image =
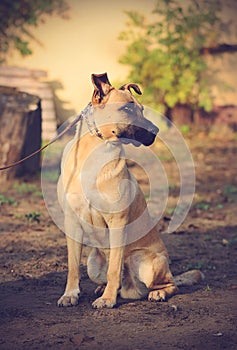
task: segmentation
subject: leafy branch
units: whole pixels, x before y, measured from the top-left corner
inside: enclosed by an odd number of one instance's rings
[[[65,0],[33,0],[35,1],[27,0],[1,0],[0,5],[0,63],[3,63],[6,59],[9,53],[13,50],[17,50],[23,56],[32,54],[32,50],[30,47],[29,40],[33,40],[41,44],[31,32],[31,28],[36,27],[40,24],[45,23],[46,17],[55,14],[63,18],[69,18],[67,13],[69,8]]]
[[[221,20],[221,2],[214,0],[188,0],[184,3],[178,0],[158,0],[150,19],[135,11],[127,11],[128,21],[126,30],[121,33],[119,39],[127,42],[126,51],[120,58],[120,63],[130,66],[129,79],[141,84],[145,89],[144,102],[153,107],[158,108],[164,111],[178,104],[187,104],[195,110],[201,107],[208,111],[212,109],[212,95],[208,80],[210,73],[210,68],[206,63],[206,54],[219,54],[223,52],[237,50],[237,45],[219,44],[220,36],[220,27],[224,25]]]

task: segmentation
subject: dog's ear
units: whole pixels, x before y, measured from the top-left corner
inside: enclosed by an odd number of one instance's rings
[[[95,104],[100,104],[108,93],[113,89],[112,85],[110,83],[106,72],[102,74],[92,74],[91,76],[92,82],[94,86],[94,90],[92,98],[92,103]]]
[[[131,87],[137,94],[141,95],[142,93],[139,86],[137,84],[131,83],[126,84],[123,85],[118,89],[123,90],[129,90],[130,94],[131,92]]]

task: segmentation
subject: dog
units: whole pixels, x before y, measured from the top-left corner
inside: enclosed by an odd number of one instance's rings
[[[74,139],[67,144],[64,151],[61,164],[61,173],[58,183],[58,199],[64,214],[64,221],[68,253],[68,272],[66,288],[64,293],[58,301],[58,306],[70,306],[78,304],[80,293],[80,275],[79,268],[83,244],[87,244],[93,247],[88,257],[87,270],[89,278],[98,285],[95,292],[99,295],[91,305],[95,308],[111,308],[116,305],[118,293],[122,298],[131,299],[140,299],[147,296],[149,301],[164,301],[178,292],[178,285],[191,285],[200,281],[204,277],[200,271],[193,270],[173,278],[169,265],[169,259],[167,251],[158,233],[157,225],[153,222],[147,210],[147,204],[144,196],[136,180],[129,171],[124,154],[124,144],[132,144],[135,148],[141,145],[149,146],[153,143],[159,130],[153,123],[143,116],[143,107],[134,96],[131,90],[141,95],[141,90],[137,84],[129,83],[117,89],[110,84],[107,73],[102,74],[92,74],[92,81],[94,88],[92,99],[82,123],[88,130],[81,138],[81,125],[77,130]]]

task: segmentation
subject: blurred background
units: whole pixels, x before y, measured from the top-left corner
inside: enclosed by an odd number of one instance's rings
[[[15,86],[21,90],[40,96],[43,113],[43,138],[51,138],[55,128],[69,117],[83,109],[91,97],[92,87],[90,74],[107,72],[112,83],[119,85],[129,80],[140,84],[144,92],[141,101],[163,113],[180,126],[203,123],[206,128],[213,124],[213,118],[222,120],[233,128],[237,128],[237,121],[234,115],[236,94],[237,22],[236,23],[237,5],[235,0],[168,1],[162,0],[131,0],[109,1],[57,0],[32,2],[28,0],[14,0],[10,2],[3,0],[0,5],[0,45],[0,85]]]

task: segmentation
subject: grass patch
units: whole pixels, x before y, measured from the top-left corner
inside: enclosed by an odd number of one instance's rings
[[[5,195],[1,194],[0,195],[0,205],[6,204],[11,205],[15,205],[17,204],[14,198],[12,197],[6,197]]]
[[[182,125],[180,127],[180,131],[184,134],[188,134],[190,131],[190,126],[187,124]]]
[[[25,215],[26,219],[30,222],[35,222],[39,223],[40,222],[40,218],[42,214],[43,213],[37,212],[31,212],[26,214]]]
[[[195,206],[196,209],[205,210],[205,211],[209,210],[210,206],[210,204],[206,202],[198,202],[200,203],[196,203]]]
[[[229,195],[236,194],[237,196],[237,186],[231,185],[230,186],[229,184],[225,186],[224,189],[224,194]]]
[[[24,183],[15,183],[13,187],[19,194],[23,194],[27,195],[30,194],[36,197],[42,198],[43,196],[41,190],[36,185],[28,183],[22,182]]]
[[[167,208],[166,213],[170,215],[172,215],[174,213],[175,209],[174,207],[169,207],[171,208]]]
[[[14,214],[14,216],[15,218],[20,220],[23,221],[27,221],[31,223],[36,222],[36,223],[40,223],[40,218],[42,215],[42,213],[40,212],[35,212],[34,211],[24,214],[20,214],[18,213]]]

